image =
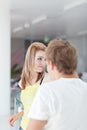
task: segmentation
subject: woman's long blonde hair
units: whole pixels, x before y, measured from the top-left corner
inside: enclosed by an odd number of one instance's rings
[[[30,84],[31,86],[30,77],[30,71],[31,73],[30,69],[31,71],[33,67],[35,62],[35,58],[36,52],[42,50],[40,51],[45,51],[46,47],[43,43],[37,42],[32,43],[28,48],[27,51],[25,58],[25,60],[22,72],[21,77],[21,88],[24,89],[25,89],[26,85],[26,84]],[[44,72],[44,69],[43,72],[39,73],[37,78],[36,82],[40,80],[43,76]]]

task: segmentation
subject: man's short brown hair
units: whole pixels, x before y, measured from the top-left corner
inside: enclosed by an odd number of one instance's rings
[[[63,72],[65,74],[71,74],[76,70],[77,66],[77,52],[74,46],[69,43],[69,42],[65,40],[61,40],[55,39],[49,42],[46,52],[47,60],[48,61],[52,61],[53,65],[54,63],[57,68],[59,72]]]

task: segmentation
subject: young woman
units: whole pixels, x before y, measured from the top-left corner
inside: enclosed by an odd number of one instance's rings
[[[10,117],[9,122],[10,125],[13,126],[14,122],[21,117],[22,117],[22,120],[21,121],[19,130],[26,130],[27,125],[29,121],[29,119],[27,117],[27,113],[28,113],[32,103],[37,90],[40,84],[41,83],[44,76],[45,64],[45,51],[46,47],[43,43],[35,42],[31,44],[28,49],[26,54],[24,66],[22,71],[20,84],[22,92],[21,90],[21,100],[23,104],[24,110]]]

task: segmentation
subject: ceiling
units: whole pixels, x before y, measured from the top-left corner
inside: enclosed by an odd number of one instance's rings
[[[50,38],[59,37],[64,38],[68,37],[75,36],[87,35],[87,0],[12,0],[11,7],[11,37],[14,38],[34,39],[39,39]]]

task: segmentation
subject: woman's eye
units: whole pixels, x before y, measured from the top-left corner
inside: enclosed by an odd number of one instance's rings
[[[37,58],[38,61],[46,61],[46,59],[44,58]]]
[[[37,59],[41,61],[42,59],[43,58],[39,58]]]

